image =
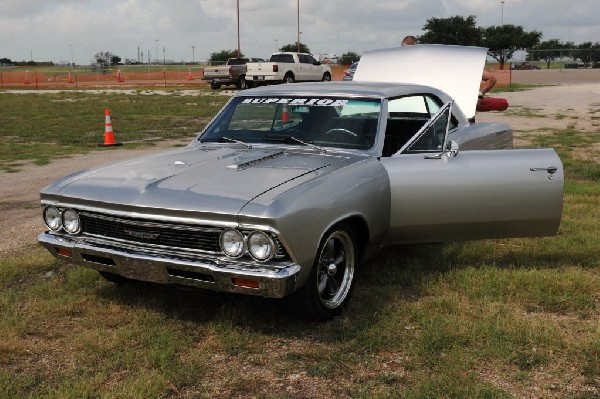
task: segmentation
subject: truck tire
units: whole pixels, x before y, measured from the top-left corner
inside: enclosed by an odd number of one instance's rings
[[[284,77],[283,82],[286,83],[294,83],[294,75],[291,73],[287,73]]]
[[[240,76],[237,82],[236,83],[236,88],[242,90],[244,90],[248,88],[248,85],[245,78],[245,75],[240,75]]]
[[[326,72],[323,74],[322,81],[331,81],[331,74],[329,72]]]
[[[219,83],[211,82],[210,87],[211,85],[211,89],[216,90],[221,88],[221,84]]]

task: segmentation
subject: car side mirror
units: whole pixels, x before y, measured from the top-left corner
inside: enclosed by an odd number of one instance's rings
[[[321,62],[320,61],[316,61],[312,63],[314,64],[313,65],[317,66],[321,65]]]
[[[446,146],[446,152],[448,157],[456,157],[456,155],[458,155],[459,150],[459,146],[457,142],[453,140],[451,140]]]

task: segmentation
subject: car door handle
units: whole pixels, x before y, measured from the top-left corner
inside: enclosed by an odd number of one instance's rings
[[[557,172],[558,168],[554,166],[551,166],[547,167],[530,168],[530,171],[534,172],[537,171],[545,171],[550,174],[553,174]]]

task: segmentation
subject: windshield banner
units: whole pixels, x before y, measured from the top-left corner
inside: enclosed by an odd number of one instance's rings
[[[296,99],[288,98],[246,98],[240,103],[249,104],[282,104],[293,105],[316,106],[344,106],[348,101],[348,99],[340,99],[318,98],[294,98]]]

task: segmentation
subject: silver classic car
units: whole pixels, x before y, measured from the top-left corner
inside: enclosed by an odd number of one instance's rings
[[[422,85],[354,81],[279,85],[243,91],[236,94],[188,147],[71,174],[41,190],[42,213],[48,229],[38,239],[55,257],[98,270],[102,276],[113,282],[142,280],[275,298],[288,297],[295,309],[315,319],[328,319],[339,313],[350,296],[356,269],[384,245],[511,237],[555,235],[562,215],[563,167],[554,149],[512,149],[512,131],[506,124],[471,123],[451,96],[435,88]],[[356,76],[366,64],[364,55]]]

